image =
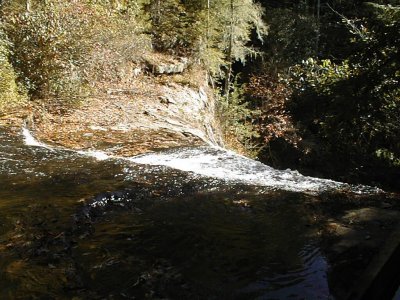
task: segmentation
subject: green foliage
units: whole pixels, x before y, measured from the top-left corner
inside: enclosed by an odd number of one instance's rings
[[[318,95],[332,95],[331,86],[343,80],[346,80],[353,76],[357,73],[357,67],[350,68],[348,60],[336,65],[331,60],[327,59],[319,61],[312,58],[309,58],[301,63],[303,64],[296,65],[291,68],[291,80],[292,88],[298,91],[307,91],[311,89]]]
[[[395,155],[395,154],[387,149],[377,149],[375,153],[377,157],[384,160],[397,167],[400,167],[400,157]]]
[[[11,1],[9,5],[5,4],[2,9],[4,28],[12,43],[13,49],[12,63],[19,74],[30,95],[35,98],[56,99],[71,102],[82,99],[88,95],[91,82],[106,74],[109,79],[114,75],[116,67],[136,58],[150,46],[139,32],[144,27],[136,21],[135,10],[129,6],[114,8],[114,4],[107,1],[95,1],[83,0],[72,3],[55,0],[50,0],[45,2],[34,2],[29,11]]]
[[[298,63],[307,58],[315,55],[317,23],[314,17],[309,15],[305,12],[301,11],[299,12],[295,10],[286,8],[267,9],[265,18],[267,19],[270,29],[263,48],[265,61],[263,66],[270,72],[276,72]]]
[[[230,70],[232,62],[239,61],[244,65],[249,56],[256,56],[258,53],[252,45],[252,32],[255,31],[257,40],[262,41],[268,31],[268,27],[263,20],[263,8],[252,0],[226,0],[222,1],[212,1],[213,5],[210,9],[211,11],[208,47],[212,51],[218,50],[224,54],[224,63],[223,68]],[[227,79],[229,82],[229,76],[225,76]]]
[[[93,23],[88,41],[89,54],[85,58],[84,71],[87,75],[87,79],[91,82],[96,82],[105,81],[112,82],[120,77],[122,69],[129,67],[132,62],[140,63],[144,56],[152,51],[151,39],[149,35],[144,33],[148,28],[140,1],[126,1],[126,7],[122,6],[117,10],[110,10],[108,6],[102,6],[96,10],[98,13],[96,17],[89,16]],[[104,10],[108,11],[107,15],[101,12]],[[85,40],[85,34],[81,38]],[[136,2],[136,6],[131,4]]]
[[[202,1],[188,0],[184,1],[180,0],[151,0],[147,8],[151,19],[154,47],[158,49],[180,55],[190,55],[203,63],[210,73],[217,77],[222,76],[221,67],[225,67],[235,61],[245,62],[247,56],[257,53],[250,45],[253,29],[261,40],[267,32],[267,27],[262,19],[263,9],[252,0],[239,1],[239,0]]]
[[[368,34],[368,38],[355,32],[354,43],[362,44],[364,47],[356,47],[357,51],[346,60],[340,63],[334,63],[329,60],[318,61],[310,59],[292,69],[291,84],[295,92],[291,105],[291,110],[306,132],[311,132],[319,137],[330,153],[349,158],[355,161],[380,160],[390,165],[397,165],[400,153],[400,79],[398,53],[400,45],[400,18],[399,9],[386,6],[378,6],[363,26]]]
[[[257,38],[262,41],[267,32],[268,28],[265,24],[262,18],[263,14],[263,10],[261,6],[257,4],[252,0],[227,0],[223,1],[212,1],[216,4],[210,8],[213,10],[213,21],[216,22],[212,25],[218,37],[216,40],[219,41],[215,45],[211,45],[211,47],[217,47],[222,50],[226,49],[231,52],[228,58],[245,63],[246,57],[255,53],[254,48],[250,46],[252,30],[255,30]],[[232,46],[232,50],[228,48]]]
[[[256,156],[257,152],[257,145],[253,143],[255,139],[259,137],[257,129],[253,121],[258,118],[259,114],[258,110],[251,109],[248,101],[245,101],[245,86],[238,85],[238,75],[234,81],[231,88],[232,91],[229,97],[217,95],[218,99],[218,112],[220,123],[226,140],[231,147],[238,148],[244,146],[244,151],[251,156]]]
[[[51,6],[45,6],[31,12],[18,12],[8,15],[5,19],[5,28],[14,45],[13,50],[13,64],[20,73],[23,81],[29,92],[32,96],[41,97],[57,97],[64,96],[63,93],[71,96],[79,93],[80,74],[76,72],[85,48],[85,44],[77,37],[84,32],[88,24],[82,19],[81,19],[66,5],[55,3]]]
[[[162,1],[154,0],[147,6],[147,11],[150,12],[153,38],[153,42],[156,48],[157,49],[164,52],[169,52],[173,54],[184,55],[190,54],[194,49],[196,41],[200,33],[198,30],[199,26],[196,12],[189,11],[185,7],[179,0],[166,0]]]
[[[25,100],[23,93],[16,83],[16,75],[14,70],[12,66],[9,61],[9,49],[10,45],[5,36],[2,30],[0,30],[0,113],[4,112],[15,107],[21,106]]]

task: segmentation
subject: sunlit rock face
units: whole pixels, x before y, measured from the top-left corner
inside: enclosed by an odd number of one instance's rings
[[[77,108],[58,106],[44,110],[34,109],[32,120],[27,126],[39,140],[47,144],[76,150],[87,151],[101,150],[111,155],[129,156],[171,148],[180,147],[212,145],[222,145],[222,140],[215,117],[215,106],[213,94],[201,76],[194,82],[203,81],[193,86],[172,78],[170,74],[157,76],[142,74],[131,79],[130,84],[126,84],[121,87],[109,84],[105,86],[103,91]],[[186,81],[185,74],[180,74],[180,80]]]
[[[188,66],[188,59],[182,57],[178,59],[169,60],[165,61],[158,61],[150,60],[146,61],[146,67],[154,74],[160,75],[161,74],[172,74],[183,73]]]

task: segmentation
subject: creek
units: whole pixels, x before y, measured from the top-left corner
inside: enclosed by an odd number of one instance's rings
[[[290,170],[276,170],[261,163],[215,147],[178,148],[129,158],[113,157],[102,152],[76,151],[48,146],[40,143],[25,129],[23,133],[0,127],[0,299],[27,298],[94,299],[332,299],[329,277],[329,264],[321,247],[320,239],[322,224],[318,218],[318,209],[313,203],[322,195],[340,191],[357,195],[380,193],[378,189],[362,186],[354,186],[329,180],[307,177]]]

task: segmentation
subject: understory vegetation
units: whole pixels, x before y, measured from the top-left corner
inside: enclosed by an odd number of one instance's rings
[[[121,13],[110,4],[105,4],[89,1],[76,1],[72,3],[64,1],[11,1],[3,1],[1,8],[1,27],[8,37],[11,52],[10,59],[18,78],[18,82],[25,87],[27,92],[31,99],[40,99],[53,102],[59,102],[74,103],[87,97],[95,83],[116,78],[118,66],[130,63],[136,59],[152,46],[149,40],[143,33],[142,23],[136,17],[136,11],[132,9],[125,13]]]
[[[72,3],[56,0],[41,1],[29,0],[8,0],[1,2],[1,27],[5,34],[1,39],[9,38],[11,52],[10,59],[20,82],[24,85],[32,98],[63,99],[69,97],[68,101],[80,95],[85,95],[86,86],[94,80],[111,79],[116,76],[112,71],[121,66],[131,63],[140,63],[145,56],[157,52],[180,57],[189,57],[192,63],[203,66],[215,82],[228,77],[226,86],[229,87],[232,78],[232,62],[237,61],[245,62],[248,56],[257,54],[250,45],[254,28],[258,39],[262,39],[268,30],[262,19],[262,7],[251,0],[199,1],[159,0],[105,1],[78,0]]]
[[[377,0],[372,2],[328,0],[313,1],[309,0],[218,0],[80,0],[72,1],[50,0],[3,0],[0,4],[0,113],[26,105],[27,99],[38,100],[48,104],[76,105],[91,97],[108,82],[122,82],[135,70],[142,68],[146,60],[156,60],[161,56],[189,59],[190,68],[184,76],[195,78],[191,71],[201,75],[217,91],[218,113],[225,138],[229,145],[278,167],[299,168],[307,173],[330,177],[344,180],[397,186],[400,176],[400,111],[399,56],[400,9],[398,0]],[[180,75],[173,77],[180,82],[187,82]]]
[[[264,4],[269,12],[270,33],[263,48],[264,57],[256,68],[252,68],[253,75],[249,77],[251,101],[261,108],[260,128],[261,142],[265,147],[258,156],[276,166],[296,168],[313,175],[333,177],[341,180],[385,185],[394,188],[399,185],[400,171],[400,83],[399,61],[400,37],[400,1],[377,1],[373,2],[351,1],[285,1],[279,4],[266,0]]]
[[[10,56],[9,43],[3,31],[2,32],[0,28],[0,113],[11,110],[16,107],[21,107],[25,101],[25,97],[24,92],[21,87],[18,86],[17,82],[17,78],[14,69],[9,60]]]

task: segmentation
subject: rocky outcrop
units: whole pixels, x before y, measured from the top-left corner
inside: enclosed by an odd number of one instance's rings
[[[156,75],[165,74],[177,74],[182,73],[186,70],[188,66],[188,62],[189,62],[187,58],[182,57],[180,58],[176,58],[162,59],[157,61],[153,59],[147,59],[145,63],[147,68],[151,73]]]
[[[140,75],[124,86],[110,85],[105,88],[103,92],[88,100],[81,106],[76,109],[57,107],[38,110],[34,113],[35,117],[35,135],[42,141],[48,144],[80,150],[102,150],[111,155],[128,156],[174,147],[212,145],[221,145],[222,141],[215,118],[215,106],[213,94],[205,83],[201,83],[196,87],[180,84],[167,77],[160,81],[155,76]]]

